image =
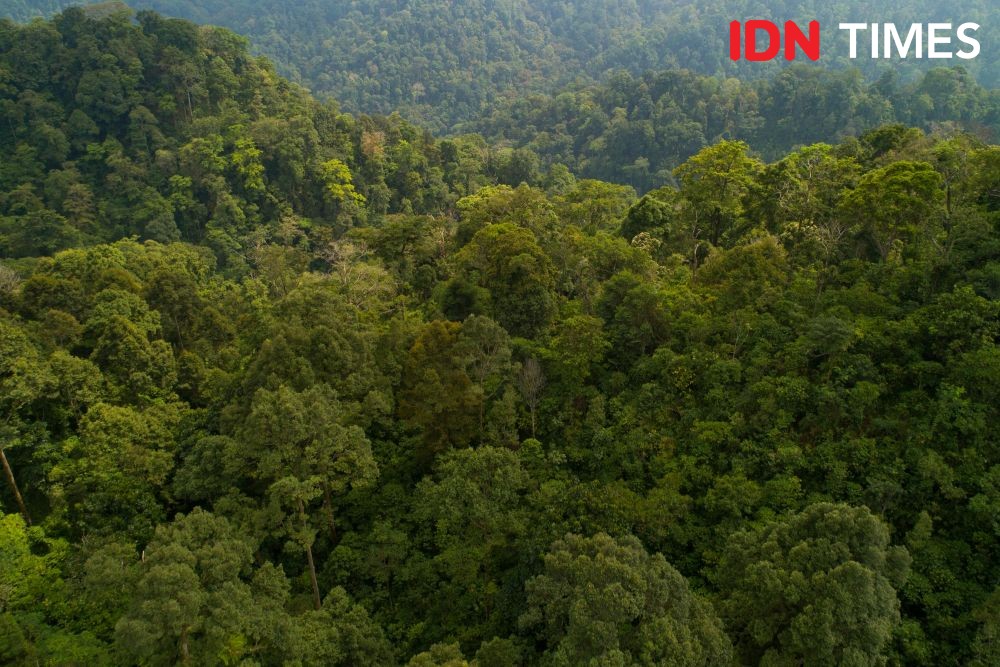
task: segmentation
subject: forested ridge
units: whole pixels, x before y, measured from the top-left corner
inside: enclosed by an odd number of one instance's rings
[[[900,123],[926,130],[962,129],[988,142],[1000,136],[1000,90],[983,87],[962,67],[936,67],[908,82],[901,81],[894,70],[868,82],[857,69],[829,70],[793,65],[771,78],[745,82],[732,78],[699,76],[685,70],[665,70],[634,77],[622,72],[611,76],[605,84],[570,88],[551,95],[533,94],[503,103],[479,119],[458,127],[484,135],[494,144],[518,149],[523,161],[542,165],[563,164],[579,175],[630,184],[643,192],[672,179],[672,170],[707,145],[726,139],[744,140],[765,159],[776,160],[793,149],[816,142],[845,142],[882,125]]]
[[[805,122],[802,139],[760,147],[709,131],[685,154],[666,154],[638,191],[614,175],[616,141],[605,143],[608,183],[572,173],[593,168],[574,153],[500,149],[475,133],[441,139],[399,117],[352,115],[290,83],[230,31],[109,6],[22,25],[0,20],[0,501],[0,662],[15,665],[977,665],[1000,663],[1000,349],[1000,151],[988,129],[994,96],[959,70],[934,70],[918,81],[933,104],[835,143],[817,143]],[[648,80],[621,78],[622,99]],[[684,86],[711,81],[675,72]]]
[[[848,58],[847,32],[838,30],[839,22],[953,23],[976,22],[982,27],[975,33],[984,46],[980,56],[964,63],[985,86],[1000,86],[996,28],[998,3],[988,0],[943,3],[938,0],[894,0],[874,4],[852,0],[768,0],[716,0],[710,3],[685,0],[383,0],[362,2],[341,0],[132,0],[128,5],[198,22],[224,26],[252,39],[254,47],[274,60],[282,73],[323,97],[331,96],[353,112],[380,113],[400,112],[405,118],[440,132],[491,113],[501,100],[520,100],[526,92],[554,94],[570,83],[603,84],[611,73],[625,71],[635,76],[667,69],[686,69],[703,76],[770,78],[786,65],[783,59],[768,63],[732,62],[728,57],[728,22],[762,18],[778,22],[818,20],[822,26],[823,56],[810,69],[823,70],[861,67],[869,80],[891,71],[907,79],[946,60]],[[7,0],[0,14],[22,21],[76,4],[89,4],[84,0]]]

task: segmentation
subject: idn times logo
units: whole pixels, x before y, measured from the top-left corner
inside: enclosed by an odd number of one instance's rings
[[[844,22],[838,24],[838,30],[848,33],[848,57],[854,59],[867,56],[873,59],[909,58],[949,59],[955,57],[968,60],[980,55],[981,45],[975,35],[980,27],[977,23],[967,22],[956,25],[949,23],[917,23],[901,28],[893,23],[866,23]],[[794,21],[786,21],[782,28],[769,20],[749,20],[744,23],[733,21],[729,24],[729,56],[732,60],[765,61],[774,60],[781,51],[786,60],[794,60],[799,52],[814,61],[821,57],[821,35],[819,21],[810,21],[805,32]]]

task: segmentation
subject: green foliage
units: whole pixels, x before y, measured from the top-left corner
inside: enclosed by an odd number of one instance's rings
[[[551,261],[538,244],[532,231],[508,222],[490,225],[480,230],[456,256],[462,275],[479,284],[490,296],[490,315],[513,335],[530,337],[545,328],[554,313],[553,284]]]
[[[340,113],[334,104],[316,102],[306,92],[277,77],[271,64],[248,54],[246,41],[220,28],[202,28],[144,11],[134,16],[121,6],[106,13],[71,7],[50,22],[0,25],[0,71],[4,72],[0,104],[13,121],[0,130],[0,186],[0,253],[14,257],[47,255],[64,248],[132,236],[164,242],[183,240],[208,245],[222,264],[237,272],[265,267],[267,254],[258,251],[267,240],[297,236],[301,245],[320,247],[331,241],[331,229],[344,230],[372,214],[437,211],[483,181],[485,166],[460,139],[439,143],[397,117],[356,119]],[[36,57],[35,47],[46,48],[46,57]]]
[[[456,644],[434,644],[430,649],[415,656],[407,663],[407,667],[467,667],[469,663],[463,657],[460,647]]]
[[[393,663],[392,651],[380,627],[372,621],[364,607],[352,602],[342,588],[334,588],[324,599],[320,610],[307,612],[294,620],[289,646],[291,655],[298,657],[297,664],[308,666],[334,665],[375,667]]]
[[[726,665],[732,662],[732,648],[719,620],[708,602],[692,594],[682,576],[659,555],[650,556],[634,537],[615,540],[604,533],[590,539],[571,534],[554,543],[545,557],[544,572],[527,583],[528,607],[519,623],[526,628],[536,628],[535,634],[544,651],[540,662],[553,665],[604,664]]]
[[[20,26],[0,21],[0,378],[0,661],[5,664],[516,665],[573,664],[994,664],[1000,548],[1000,384],[1000,152],[985,142],[996,100],[957,70],[933,70],[907,84],[794,68],[756,84],[668,72],[580,88],[540,106],[558,132],[525,123],[504,147],[470,134],[440,140],[396,117],[349,116],[282,79],[233,33],[109,5]],[[572,4],[577,26],[604,25],[590,6]],[[511,21],[541,15],[514,3]],[[886,101],[913,126],[890,124]],[[597,31],[576,36],[603,54]],[[408,16],[437,11],[434,3],[416,3]],[[477,14],[463,4],[454,24]],[[373,16],[359,4],[344,16]]]
[[[38,528],[28,528],[19,515],[3,515],[0,519],[0,654],[6,663],[14,665],[83,663],[98,665],[112,665],[109,648],[89,631],[73,632],[65,627],[71,616],[73,604],[71,593],[60,572],[69,554],[69,544],[63,540],[49,538]]]
[[[461,325],[451,322],[434,321],[427,324],[410,349],[404,362],[399,403],[400,416],[422,431],[424,461],[432,460],[433,455],[452,447],[462,447],[468,445],[477,430],[476,415],[480,412],[484,398],[472,383],[462,356]]]
[[[903,241],[911,240],[935,231],[929,222],[937,217],[943,195],[940,187],[941,179],[930,164],[923,163],[895,162],[889,166],[871,171],[863,176],[844,204],[866,229],[883,260],[887,259],[895,247]]]
[[[508,592],[499,589],[496,578],[508,566],[513,545],[526,529],[523,499],[529,480],[516,455],[512,451],[488,447],[451,452],[440,459],[433,479],[424,479],[417,487],[414,500],[415,514],[427,525],[434,527],[434,542],[438,552],[433,561],[440,576],[442,595],[434,615],[447,618],[449,627],[461,628],[462,640],[484,639],[511,626]]]
[[[251,546],[238,537],[226,520],[196,509],[187,516],[178,516],[170,524],[161,526],[146,548],[136,588],[135,602],[116,625],[116,642],[122,652],[132,660],[154,664],[204,663],[259,639],[250,635],[250,622],[255,600],[251,586],[241,578],[250,565],[252,557]]]
[[[479,132],[492,141],[514,145],[537,154],[542,166],[562,163],[581,176],[630,184],[641,192],[655,189],[670,178],[670,171],[704,148],[725,141],[742,140],[769,160],[776,160],[798,147],[819,142],[834,143],[851,136],[869,136],[868,131],[884,133],[871,147],[876,157],[885,153],[899,137],[876,129],[893,121],[908,134],[917,131],[909,125],[931,130],[945,122],[994,139],[998,131],[995,80],[981,87],[966,69],[938,67],[910,81],[895,74],[907,61],[895,60],[878,80],[868,80],[857,70],[846,71],[795,64],[777,73],[754,62],[755,71],[742,73],[752,77],[768,71],[774,76],[752,81],[729,78],[712,65],[707,72],[652,67],[632,74],[621,72],[595,84],[547,90],[540,93],[515,96],[492,107],[489,112],[459,127]],[[726,53],[728,36],[724,36],[715,48],[699,42],[692,50],[700,53],[715,49],[720,58]],[[716,15],[712,28],[726,27],[733,16],[748,15],[744,9]],[[838,46],[830,41],[839,35],[824,36],[823,66],[832,65],[830,55]],[[934,10],[914,17],[914,22],[923,22]],[[779,25],[790,15],[775,10]],[[813,21],[816,12],[802,17]],[[834,27],[843,15],[829,22]]]
[[[130,6],[231,29],[250,38],[258,50],[273,59],[285,75],[354,112],[403,113],[405,117],[439,131],[476,118],[509,99],[532,93],[550,94],[560,86],[604,82],[609,72],[641,73],[674,68],[719,77],[708,97],[662,99],[654,93],[651,104],[622,95],[621,77],[613,76],[601,112],[586,108],[582,124],[637,112],[644,116],[661,103],[656,123],[646,117],[623,123],[616,119],[607,138],[609,152],[625,152],[652,136],[680,136],[682,142],[698,137],[698,118],[710,116],[723,123],[759,102],[775,113],[759,114],[823,130],[825,136],[799,135],[790,141],[833,141],[844,120],[890,114],[899,99],[929,121],[954,120],[970,93],[968,87],[946,75],[931,77],[908,94],[886,98],[883,91],[935,65],[935,59],[894,59],[889,69],[881,59],[848,59],[848,34],[836,28],[854,10],[850,3],[807,0],[761,4],[738,0],[717,0],[708,6],[639,0],[624,3],[612,0],[465,0],[459,5],[441,0],[402,4],[384,0],[359,4],[342,0],[256,3],[214,0],[135,0]],[[751,17],[804,24],[816,19],[822,27],[822,67],[837,70],[861,66],[878,85],[854,97],[857,75],[838,77],[834,85],[818,87],[811,82],[825,73],[819,66],[803,67],[807,80],[802,86],[780,83],[761,92],[731,96],[735,81],[726,77],[781,77],[788,69],[783,58],[767,63],[728,60],[728,22]],[[972,21],[982,26],[976,34],[985,47],[969,64],[988,86],[997,85],[997,57],[986,45],[995,42],[996,4],[983,0],[964,3],[958,17],[934,0],[909,0],[889,6],[876,19],[906,26],[912,23]],[[47,15],[74,3],[70,0],[9,0],[1,12],[18,20]],[[796,134],[777,122],[766,130],[768,137]],[[648,167],[632,158],[614,163],[640,172]],[[516,186],[526,171],[519,166],[506,182]],[[97,80],[94,91],[119,93],[114,87],[101,88]],[[588,141],[571,130],[580,147]],[[722,135],[705,134],[710,143]],[[917,122],[901,113],[899,121]]]
[[[740,532],[731,537],[722,556],[716,582],[722,593],[720,609],[730,631],[740,638],[736,644],[744,661],[770,665],[797,664],[835,665],[844,664],[871,665],[884,664],[887,645],[900,616],[896,591],[906,579],[910,558],[903,547],[889,547],[889,529],[867,509],[826,503],[811,505],[798,514],[748,532]]]

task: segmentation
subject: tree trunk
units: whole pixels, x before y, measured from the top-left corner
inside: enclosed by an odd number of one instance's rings
[[[15,498],[17,505],[26,525],[31,526],[32,524],[31,518],[25,503],[17,485],[12,469],[6,456],[3,447],[0,447],[0,461],[3,467],[5,476]]]
[[[179,642],[180,643],[181,663],[185,665],[190,664],[189,635],[189,629],[186,625],[182,630]]]
[[[479,435],[481,440],[483,439],[485,427],[485,405],[486,401],[485,397],[480,401],[479,410]]]
[[[312,543],[303,543],[306,553],[307,561],[311,582],[313,594],[314,608],[318,611],[321,607],[321,600],[316,571],[312,550]],[[300,518],[305,519],[305,512],[304,505],[301,499],[298,502]]]
[[[310,575],[314,601],[314,608],[318,611],[321,607],[321,601],[315,565],[312,552],[311,545],[305,545],[308,566]]]
[[[332,497],[328,483],[324,480],[323,484],[324,498],[324,506],[327,516],[328,528],[330,533],[330,537],[333,544],[335,546],[337,542],[337,534],[332,504]]]

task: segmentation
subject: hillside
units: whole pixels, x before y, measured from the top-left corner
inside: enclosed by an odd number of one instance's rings
[[[728,60],[728,22],[753,18],[821,22],[827,55],[815,66],[824,69],[860,66],[871,80],[890,68],[905,76],[941,63],[928,60],[897,62],[846,58],[846,35],[835,28],[843,20],[896,21],[903,24],[937,21],[979,21],[986,49],[971,65],[973,74],[986,87],[1000,86],[1000,69],[993,31],[997,21],[997,3],[986,0],[947,5],[934,0],[898,0],[880,5],[876,16],[868,2],[795,0],[764,4],[742,0],[725,0],[707,5],[694,1],[621,0],[443,0],[351,2],[344,0],[280,0],[246,1],[136,0],[130,6],[232,29],[250,38],[255,48],[275,61],[280,71],[320,96],[338,100],[346,110],[386,114],[394,111],[437,132],[488,113],[498,101],[531,92],[552,93],[573,82],[603,83],[609,74],[620,69],[639,76],[647,71],[682,68],[698,74],[758,78],[774,76],[785,63],[734,63]],[[0,11],[22,21],[74,3],[63,0],[11,0]]]
[[[398,212],[419,213],[447,210],[458,198],[491,181],[486,171],[503,173],[506,167],[477,136],[441,141],[397,118],[348,117],[331,103],[319,103],[300,88],[278,77],[269,62],[248,55],[246,40],[224,29],[199,26],[147,12],[139,15],[136,26],[127,11],[96,19],[81,10],[68,10],[53,21],[23,26],[0,21],[0,60],[4,74],[1,105],[8,121],[0,129],[0,142],[5,154],[0,180],[8,216],[0,227],[6,256],[43,255],[63,248],[135,235],[163,242],[181,240],[210,245],[227,264],[245,267],[247,247],[277,234],[332,236],[363,221]]]
[[[983,88],[961,67],[931,69],[907,84],[891,73],[868,83],[858,70],[826,70],[796,65],[766,79],[743,82],[738,79],[700,76],[685,70],[654,71],[637,78],[619,72],[602,85],[574,86],[551,95],[533,94],[502,103],[476,121],[458,125],[461,130],[480,133],[494,144],[515,147],[541,166],[562,163],[579,175],[629,184],[644,192],[672,180],[672,170],[704,147],[724,139],[743,140],[766,159],[777,159],[796,147],[817,142],[838,142],[851,140],[882,125],[900,123],[930,131],[949,127],[965,130],[988,142],[1000,138],[1000,90]]]

